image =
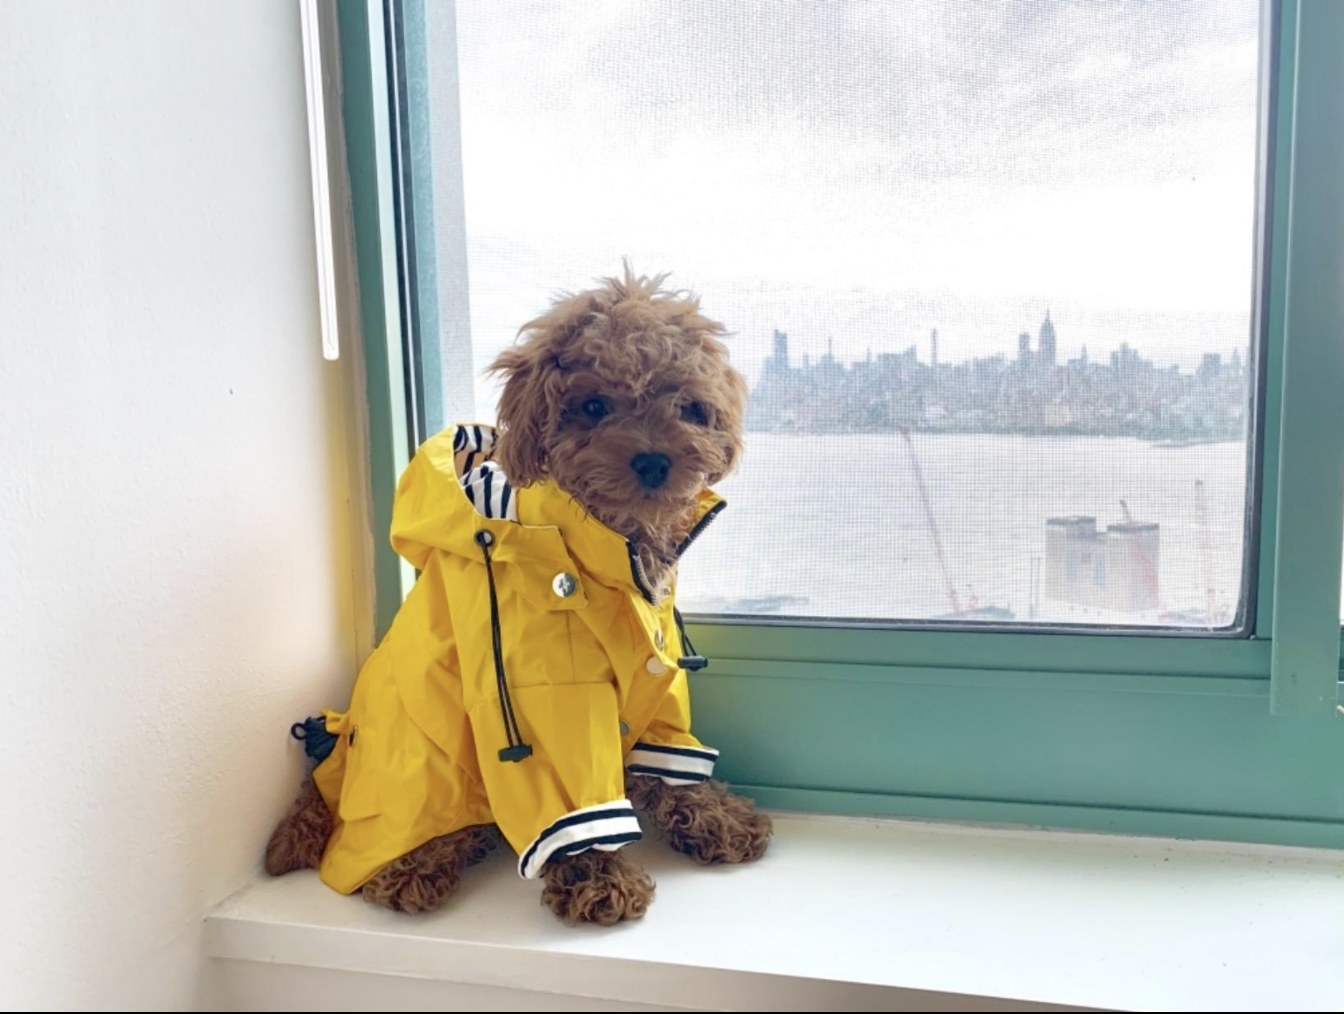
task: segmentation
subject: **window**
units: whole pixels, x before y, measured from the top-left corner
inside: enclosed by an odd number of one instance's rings
[[[739,472],[722,486],[733,508],[706,534],[680,584],[687,612],[832,619],[1234,628],[1245,620],[1248,426],[1256,356],[1253,273],[1260,49],[1258,0],[1163,5],[818,3],[789,0],[769,9],[733,3],[586,5],[459,2],[425,7],[428,131],[432,153],[460,128],[462,215],[435,221],[436,247],[467,272],[440,374],[477,382],[441,386],[444,418],[492,418],[496,391],[479,373],[553,289],[616,271],[620,253],[694,288],[733,331],[732,355],[752,383],[751,439]],[[775,541],[803,539],[818,517],[844,534],[823,554],[771,554]],[[440,314],[464,279],[456,269],[440,280]],[[1097,556],[1079,583],[1068,556]],[[428,170],[437,195],[447,190],[436,158]]]
[[[1344,431],[1338,278],[1344,267],[1344,114],[1337,108],[1344,9],[1329,3],[887,3],[744,5],[619,4],[403,3],[341,6],[347,128],[370,373],[375,482],[385,493],[417,437],[464,416],[490,417],[494,393],[473,378],[552,290],[612,272],[621,253],[674,271],[739,332],[733,351],[757,393],[746,467],[723,487],[734,508],[681,577],[683,604],[696,607],[695,642],[714,662],[693,681],[697,728],[723,748],[723,774],[770,805],[1344,845],[1344,740],[1332,721],[1338,661]],[[798,494],[796,517],[775,504],[794,476],[838,460],[851,465],[830,495]]]

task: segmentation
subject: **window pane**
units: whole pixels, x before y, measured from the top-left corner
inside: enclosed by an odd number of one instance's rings
[[[801,0],[543,4],[506,0],[461,0],[455,9],[465,224],[471,350],[457,349],[446,373],[475,376],[554,293],[618,272],[623,254],[643,273],[668,271],[732,331],[732,356],[753,387],[747,450],[739,472],[720,485],[731,507],[697,543],[680,579],[685,612],[886,621],[1020,622],[1227,628],[1241,623],[1246,582],[1247,472],[1254,325],[1259,9],[1253,0],[816,3]],[[430,80],[452,80],[452,7],[427,4]],[[497,391],[483,379],[445,404],[445,419],[491,419]],[[457,109],[446,89],[433,121],[451,131]]]

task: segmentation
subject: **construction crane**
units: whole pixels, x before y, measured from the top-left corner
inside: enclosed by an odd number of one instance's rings
[[[1164,615],[1166,611],[1161,600],[1158,575],[1151,559],[1141,541],[1136,538],[1132,543],[1137,554],[1145,583],[1148,589],[1152,601],[1155,605],[1160,616]],[[1119,501],[1126,525],[1134,525],[1133,518],[1124,498]]]
[[[1206,491],[1203,480],[1195,479],[1196,508],[1199,531],[1199,547],[1201,559],[1201,568],[1205,589],[1208,629],[1214,629],[1219,618],[1212,572],[1212,555],[1209,532]]]
[[[930,503],[919,460],[911,439],[909,427],[901,426],[899,431],[908,451],[917,487],[925,517],[931,536],[947,594],[954,615],[960,615],[962,611],[958,595],[947,564],[935,518]]]

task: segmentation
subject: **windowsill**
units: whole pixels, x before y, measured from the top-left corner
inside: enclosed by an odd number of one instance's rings
[[[701,869],[652,840],[633,847],[660,886],[645,920],[613,929],[566,928],[538,903],[540,884],[518,880],[511,856],[497,855],[465,876],[459,897],[445,911],[421,918],[394,914],[335,894],[309,873],[256,882],[218,907],[207,919],[210,956],[689,1008],[776,1010],[1017,1007],[1021,1005],[1174,1010],[1339,1010],[1344,991],[1337,968],[1344,949],[1344,863],[1334,851],[778,814],[772,851],[758,865],[731,869]]]

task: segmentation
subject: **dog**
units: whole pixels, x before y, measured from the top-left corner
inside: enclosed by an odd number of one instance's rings
[[[265,867],[273,875],[315,866],[329,885],[400,912],[432,911],[451,897],[465,868],[487,855],[503,836],[519,855],[519,873],[543,881],[542,902],[566,923],[612,924],[642,917],[654,896],[654,881],[620,849],[642,833],[635,812],[642,812],[673,848],[704,864],[741,863],[763,856],[772,833],[770,818],[710,776],[718,753],[691,735],[687,674],[706,664],[689,642],[674,603],[676,570],[682,554],[724,505],[709,488],[733,469],[742,453],[746,383],[728,361],[723,325],[703,315],[697,295],[665,286],[667,275],[635,276],[627,261],[622,277],[603,278],[593,289],[557,297],[488,368],[502,383],[496,426],[455,426],[425,443],[398,484],[392,543],[421,573],[388,634],[361,670],[347,712],[326,712],[291,729],[318,765],[267,844]]]

